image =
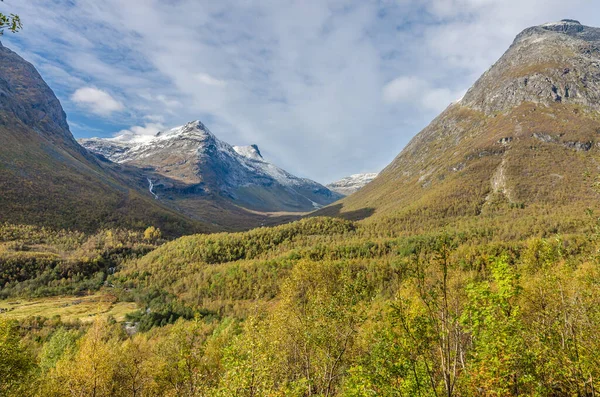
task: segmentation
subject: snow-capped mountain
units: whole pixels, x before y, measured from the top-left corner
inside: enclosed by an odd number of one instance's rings
[[[347,196],[359,190],[369,183],[377,177],[378,173],[363,173],[359,174],[355,174],[348,177],[342,178],[341,180],[328,184],[327,187],[331,190],[345,196]]]
[[[232,146],[216,138],[201,121],[193,121],[183,126],[164,131],[150,137],[128,136],[124,135],[113,138],[101,138],[83,139],[78,142],[91,151],[101,155],[114,162],[133,165],[151,170],[164,177],[159,180],[151,180],[153,191],[159,197],[172,196],[176,190],[178,196],[185,191],[187,196],[197,194],[218,194],[245,208],[261,211],[309,211],[331,203],[339,199],[340,195],[311,180],[297,177],[265,160],[256,145],[246,146]]]

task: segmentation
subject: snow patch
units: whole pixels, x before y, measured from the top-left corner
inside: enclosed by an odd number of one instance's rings
[[[332,190],[345,195],[351,194],[359,190],[377,177],[379,173],[363,173],[361,174],[354,174],[348,177],[342,178],[341,180],[328,184],[327,187]]]

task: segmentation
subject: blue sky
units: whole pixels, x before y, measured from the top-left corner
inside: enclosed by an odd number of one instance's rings
[[[451,102],[457,100],[490,65],[502,55],[517,34],[526,27],[567,18],[577,19],[586,24],[600,27],[600,5],[597,0],[315,0],[100,0],[7,0],[0,5],[0,11],[19,13],[25,28],[17,35],[6,33],[1,42],[33,63],[61,100],[75,137],[112,136],[125,130],[144,135],[200,118],[220,139],[234,145],[257,144],[266,158],[295,174],[326,183],[353,173],[381,171],[401,150],[412,137]]]

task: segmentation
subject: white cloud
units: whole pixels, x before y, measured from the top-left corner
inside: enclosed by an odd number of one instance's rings
[[[94,113],[103,116],[108,116],[115,112],[120,111],[124,109],[124,105],[118,101],[105,91],[92,87],[84,87],[77,89],[72,95],[70,100]]]
[[[3,43],[28,56],[63,100],[76,88],[89,85],[103,88],[106,93],[120,93],[113,110],[127,104],[127,112],[104,110],[116,125],[135,125],[153,132],[152,124],[172,126],[201,118],[217,136],[235,145],[257,143],[270,159],[292,172],[326,182],[364,170],[378,171],[396,156],[403,146],[442,109],[457,98],[506,50],[516,35],[526,27],[565,18],[581,19],[584,24],[600,26],[600,3],[596,0],[393,0],[375,1],[353,0],[304,0],[218,1],[104,0],[34,0],[10,3],[11,11],[21,15],[28,34],[5,36]],[[141,136],[148,136],[133,127],[126,130]],[[157,36],[156,26],[167,26]],[[68,107],[69,116],[78,109]]]
[[[152,122],[159,123],[161,124],[165,122],[165,118],[164,115],[149,114],[144,116],[144,119]]]
[[[436,111],[441,111],[462,95],[447,88],[441,88],[435,87],[429,82],[414,76],[401,76],[391,81],[383,87],[382,93],[384,101],[391,104],[412,105],[425,110]]]
[[[128,129],[122,130],[115,134],[114,139],[122,141],[126,141],[141,142],[147,141],[153,137],[159,132],[165,129],[164,125],[160,123],[147,123],[142,126],[133,126]]]
[[[180,107],[183,105],[178,100],[169,98],[163,95],[157,95],[155,99],[159,102],[163,104],[167,107],[170,108]]]
[[[389,103],[400,102],[408,102],[414,99],[416,95],[426,87],[426,82],[413,76],[401,76],[386,84],[383,88],[383,97],[385,101]]]
[[[211,75],[204,73],[198,73],[193,77],[201,83],[207,85],[221,87],[226,85],[226,82],[213,77]]]

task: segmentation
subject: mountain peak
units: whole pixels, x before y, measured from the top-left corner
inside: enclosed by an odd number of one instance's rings
[[[587,28],[582,25],[579,21],[571,19],[563,19],[562,21],[556,22],[547,23],[540,26],[543,29],[563,33],[578,33],[583,31]]]
[[[33,65],[8,48],[0,44],[0,91],[1,95],[0,104],[0,111],[15,117],[28,126],[39,132],[52,141],[61,142],[71,147],[78,147],[69,129],[65,113],[58,99],[52,90],[44,81]]]
[[[190,122],[189,122],[182,126],[176,127],[166,131],[162,131],[156,134],[155,138],[170,138],[184,136],[198,136],[211,138],[215,138],[208,128],[199,120],[195,120]]]
[[[264,159],[257,145],[241,146],[232,146],[214,136],[202,122],[195,120],[182,126],[161,132],[143,141],[134,141],[124,142],[113,139],[95,139],[79,140],[82,145],[92,151],[112,161],[153,170],[152,190],[161,197],[169,197],[189,203],[213,193],[232,202],[237,206],[255,211],[309,211],[335,201],[341,197],[316,182],[294,176]]]
[[[460,104],[488,114],[507,111],[527,102],[548,106],[555,103],[561,103],[587,106],[600,111],[600,82],[594,77],[597,73],[596,63],[600,61],[600,54],[597,49],[600,44],[600,29],[581,25],[578,21],[567,19],[561,21],[528,28],[519,34],[510,48],[475,84],[467,93]]]
[[[392,163],[371,183],[343,201],[343,212],[350,213],[366,208],[373,208],[378,215],[389,214],[414,222],[430,219],[497,214],[525,208],[532,213],[546,207],[553,212],[571,213],[597,204],[597,194],[586,179],[587,170],[596,167],[595,160],[600,149],[600,126],[598,119],[600,108],[600,29],[582,25],[576,20],[563,20],[525,29],[498,61],[479,78],[460,102],[450,106],[412,140]]]

